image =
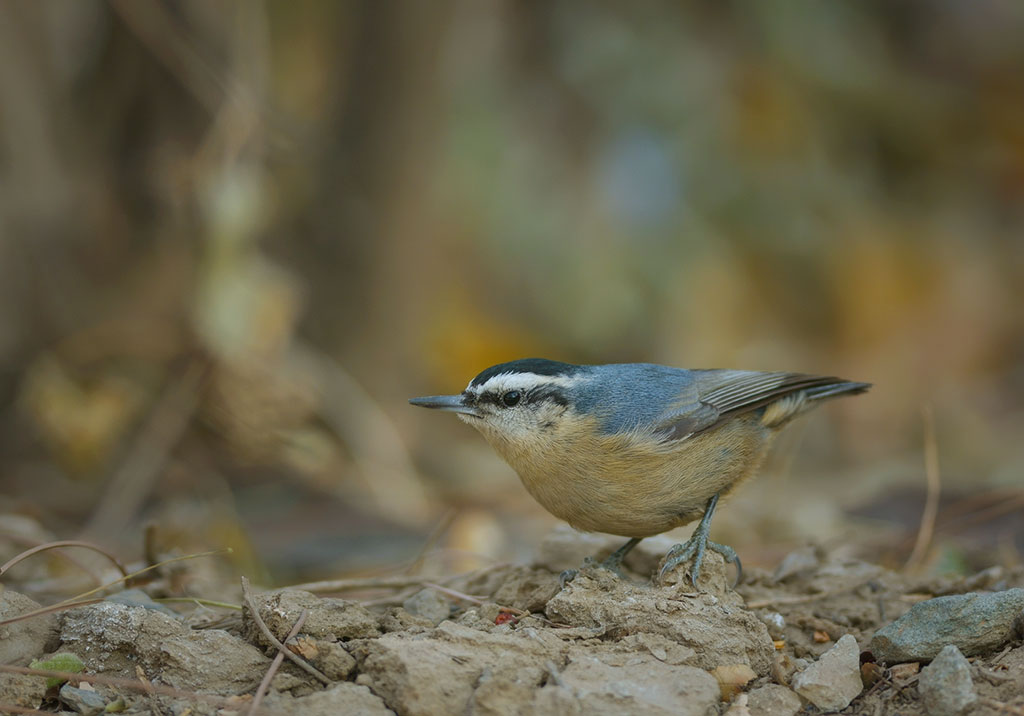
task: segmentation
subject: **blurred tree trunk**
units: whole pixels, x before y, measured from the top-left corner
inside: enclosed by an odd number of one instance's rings
[[[324,322],[307,328],[322,345],[334,347],[339,356],[359,374],[386,375],[401,363],[400,353],[419,317],[401,307],[418,304],[407,299],[417,293],[417,283],[428,280],[417,267],[431,263],[429,238],[421,234],[430,205],[430,179],[435,158],[443,80],[440,66],[454,3],[450,0],[425,3],[393,3],[359,0],[342,19],[352,40],[344,76],[336,78],[343,88],[337,98],[332,136],[319,176],[323,177],[310,264],[313,311]],[[367,345],[394,346],[397,350],[383,354],[365,351]],[[394,294],[394,286],[405,286],[401,295]]]

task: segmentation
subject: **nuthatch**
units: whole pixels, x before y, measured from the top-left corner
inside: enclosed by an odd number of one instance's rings
[[[828,398],[865,392],[871,384],[797,373],[726,370],[684,370],[653,364],[578,365],[533,358],[498,364],[479,373],[461,394],[410,399],[413,405],[450,411],[479,430],[501,457],[515,469],[528,491],[546,509],[575,528],[631,538],[600,565],[617,572],[623,558],[642,539],[702,518],[691,539],[670,549],[660,576],[693,557],[691,579],[696,586],[705,549],[717,551],[740,569],[740,560],[732,548],[709,541],[710,522],[718,500],[757,470],[776,431],[791,419]]]

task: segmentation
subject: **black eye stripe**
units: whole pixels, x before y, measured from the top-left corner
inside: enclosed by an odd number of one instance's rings
[[[490,404],[500,408],[506,408],[524,404],[536,404],[544,402],[551,402],[563,406],[567,406],[569,402],[565,393],[557,386],[544,385],[531,389],[511,389],[499,391],[489,391],[472,397],[477,404]],[[503,399],[511,393],[516,393],[520,397],[511,405],[507,404]]]

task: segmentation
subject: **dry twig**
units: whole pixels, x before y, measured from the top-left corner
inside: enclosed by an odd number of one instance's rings
[[[279,649],[279,653],[281,653],[302,669],[319,680],[326,685],[331,685],[333,682],[321,672],[286,647],[276,637],[265,624],[253,599],[248,580],[245,576],[241,576],[241,582],[244,601],[249,608],[255,623],[266,638]]]
[[[256,713],[274,676],[277,672],[285,657],[285,650],[290,652],[284,644],[279,644],[277,653],[258,687],[249,710],[250,716],[254,716]],[[294,637],[298,634],[308,615],[308,609],[303,609],[290,632],[284,641],[285,643]]]

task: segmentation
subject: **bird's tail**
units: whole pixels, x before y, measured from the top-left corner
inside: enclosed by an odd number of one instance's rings
[[[834,378],[823,378],[820,383],[793,392],[767,405],[762,416],[762,424],[773,429],[780,427],[795,417],[815,407],[823,400],[866,392],[871,387],[870,383],[857,382]]]
[[[814,401],[818,401],[845,395],[855,395],[865,392],[873,385],[869,383],[858,382],[836,379],[836,382],[808,388],[804,392],[808,400]]]

